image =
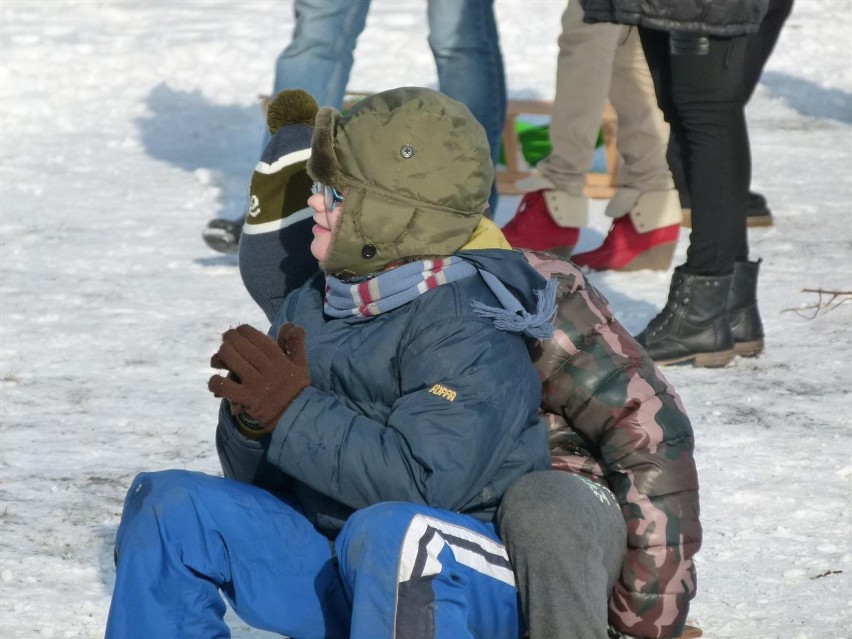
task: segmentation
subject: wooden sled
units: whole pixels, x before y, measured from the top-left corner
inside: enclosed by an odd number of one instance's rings
[[[511,195],[521,194],[516,185],[517,180],[530,176],[531,171],[524,160],[518,134],[517,120],[519,116],[526,115],[552,116],[553,104],[552,100],[508,100],[507,115],[502,137],[502,141],[506,164],[505,170],[497,170],[497,186],[500,194]],[[611,199],[617,187],[617,174],[619,157],[616,145],[617,117],[611,105],[607,103],[603,112],[601,128],[605,152],[607,173],[587,173],[585,193],[587,197],[598,199]]]
[[[518,100],[508,100],[507,114],[502,137],[503,154],[505,158],[505,168],[499,168],[496,175],[498,192],[502,195],[516,195],[521,194],[516,185],[517,180],[530,176],[531,171],[523,156],[521,142],[519,138],[518,117],[524,115],[552,116],[553,102],[549,100]],[[586,174],[586,183],[585,194],[592,199],[611,199],[617,187],[617,174],[619,157],[616,145],[617,117],[611,105],[607,102],[602,118],[601,130],[605,152],[607,173],[590,172]],[[364,92],[348,92],[344,98],[343,109],[347,110],[359,101],[371,94]],[[260,95],[261,107],[265,116],[271,97],[267,95]]]

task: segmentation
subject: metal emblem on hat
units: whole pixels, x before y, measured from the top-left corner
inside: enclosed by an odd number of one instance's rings
[[[400,150],[400,154],[404,159],[408,159],[412,157],[414,153],[414,147],[408,144],[404,144]]]

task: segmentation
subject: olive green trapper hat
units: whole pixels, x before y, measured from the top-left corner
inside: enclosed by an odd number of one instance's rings
[[[345,118],[333,108],[321,108],[317,114],[307,171],[314,180],[333,187],[345,194],[344,210],[328,256],[322,267],[331,274],[344,279],[378,272],[393,262],[411,257],[451,255],[467,243],[487,207],[494,173],[485,131],[466,106],[436,91],[424,88],[404,87],[375,94],[356,104]]]

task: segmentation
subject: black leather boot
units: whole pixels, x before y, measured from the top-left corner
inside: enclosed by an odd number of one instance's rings
[[[733,276],[700,276],[683,273],[676,268],[672,278],[667,304],[663,309],[636,338],[656,363],[662,365],[691,362],[698,367],[723,367],[735,358],[734,342],[728,319],[727,302]]]
[[[734,346],[736,354],[747,357],[757,356],[764,351],[764,331],[757,305],[757,283],[759,267],[762,260],[754,262],[735,262],[731,286],[728,298],[728,318],[734,340]]]

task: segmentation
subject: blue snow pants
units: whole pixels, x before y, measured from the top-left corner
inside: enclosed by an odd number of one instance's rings
[[[468,516],[406,503],[383,503],[354,513],[335,542],[337,559],[330,543],[288,499],[251,485],[198,473],[175,470],[140,474],[130,486],[116,540],[116,579],[105,639],[228,639],[231,633],[223,620],[226,599],[247,624],[296,639],[411,639],[516,638],[523,634],[513,574],[504,548],[491,525]]]
[[[516,639],[524,634],[513,572],[506,551],[493,526],[469,516],[403,502],[386,502],[361,510],[351,516],[335,543],[347,596],[352,603],[351,637],[361,639],[393,638],[400,639]]]

